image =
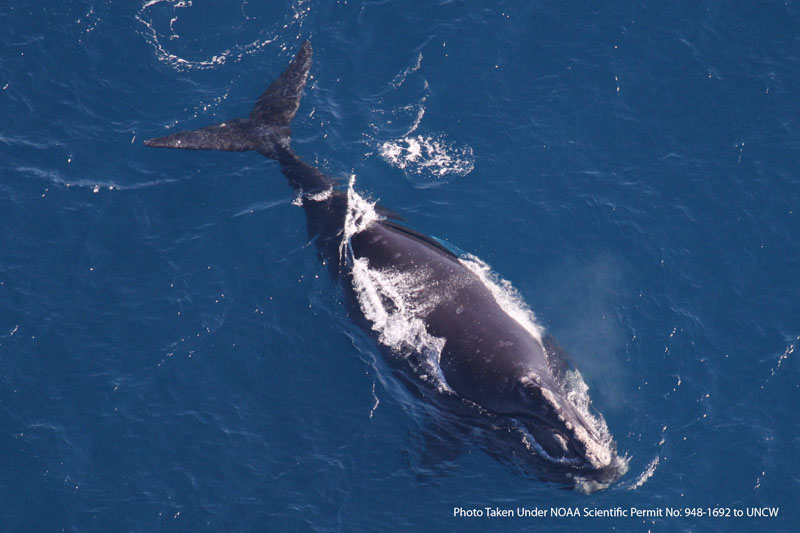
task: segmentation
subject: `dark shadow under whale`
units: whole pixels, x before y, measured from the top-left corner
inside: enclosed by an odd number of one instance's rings
[[[604,487],[618,479],[627,469],[627,462],[617,456],[616,446],[601,416],[590,408],[585,384],[539,327],[515,313],[486,268],[477,258],[458,256],[442,244],[391,219],[383,209],[364,200],[351,186],[345,189],[297,156],[290,146],[292,119],[298,109],[311,64],[312,47],[306,40],[281,76],[259,97],[249,116],[200,129],[147,140],[144,145],[154,147],[258,152],[276,162],[302,200],[310,236],[316,241],[321,255],[359,309],[368,326],[397,361],[401,359],[415,384],[434,394],[444,413],[458,413],[451,429],[455,431],[467,421],[489,436],[486,451],[513,461],[536,464],[546,477],[589,491]]]

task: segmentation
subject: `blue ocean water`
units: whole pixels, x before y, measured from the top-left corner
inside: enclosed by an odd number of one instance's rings
[[[16,2],[0,12],[0,151],[0,526],[4,531],[239,530],[291,531],[526,530],[794,530],[800,517],[798,344],[800,340],[800,6],[796,3],[669,3],[497,2],[218,2],[140,0],[136,2]],[[354,174],[358,190],[402,214],[412,226],[479,257],[513,285],[578,366],[631,468],[617,484],[588,496],[516,472],[474,445],[433,478],[420,477],[426,406],[390,372],[374,338],[353,323],[306,233],[304,218],[276,165],[255,154],[152,150],[142,140],[243,115],[307,37],[315,44],[313,74],[293,126],[295,151],[344,183]],[[678,509],[681,517],[453,518],[454,508]],[[743,511],[744,517],[698,516],[689,509]],[[779,507],[777,518],[748,518],[748,509]]]

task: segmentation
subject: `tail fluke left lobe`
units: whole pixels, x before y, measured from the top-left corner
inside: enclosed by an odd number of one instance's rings
[[[250,131],[252,127],[249,119],[237,119],[193,131],[184,131],[164,137],[149,139],[144,141],[144,146],[155,147],[233,151],[246,151],[259,149],[253,146],[253,141]]]
[[[181,132],[167,136],[144,141],[145,146],[190,149],[234,151],[244,151],[255,150],[268,157],[278,158],[278,145],[288,149],[291,133],[290,124],[298,109],[311,65],[312,49],[309,41],[305,41],[280,77],[273,82],[259,98],[248,118],[231,120],[197,130]]]

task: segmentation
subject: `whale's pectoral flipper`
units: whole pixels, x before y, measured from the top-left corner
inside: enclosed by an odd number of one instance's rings
[[[248,118],[231,120],[208,127],[192,131],[186,131],[163,137],[144,141],[145,146],[190,149],[236,151],[257,151],[268,157],[277,159],[288,149],[291,132],[290,124],[299,106],[311,64],[312,50],[310,41],[305,41],[282,75],[273,82],[259,98]]]
[[[387,219],[394,220],[401,222],[406,222],[406,219],[401,215],[395,211],[384,206],[379,204],[375,204],[374,208],[376,213]]]
[[[460,425],[447,424],[439,425],[434,420],[422,431],[422,448],[418,462],[415,466],[417,471],[417,481],[424,483],[434,483],[441,477],[448,474],[456,465],[458,460],[465,451],[464,442],[468,437],[468,430]]]

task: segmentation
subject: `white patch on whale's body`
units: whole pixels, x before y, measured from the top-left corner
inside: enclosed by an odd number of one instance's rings
[[[355,176],[351,176],[347,194],[348,202],[340,250],[340,261],[347,261],[351,263],[353,287],[362,312],[378,335],[378,340],[398,355],[405,356],[421,379],[431,384],[439,391],[452,391],[444,378],[438,362],[447,339],[430,335],[427,331],[424,318],[431,309],[424,306],[435,305],[435,301],[422,297],[427,280],[432,274],[424,269],[411,273],[371,268],[367,258],[353,258],[350,242],[353,236],[366,229],[380,218],[375,209],[375,203],[365,199],[354,190]],[[406,357],[412,354],[422,357]]]

